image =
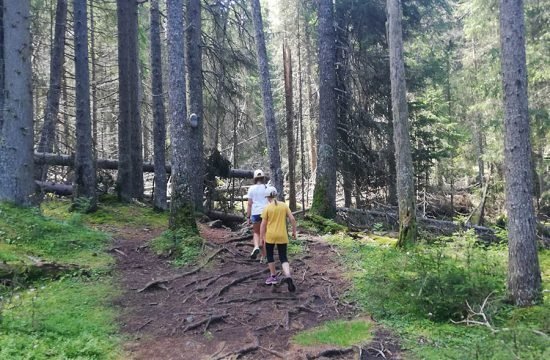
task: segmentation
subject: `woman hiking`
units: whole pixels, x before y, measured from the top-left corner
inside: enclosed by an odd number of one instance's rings
[[[274,256],[274,250],[276,245],[284,276],[281,280],[282,283],[287,283],[289,292],[294,292],[296,289],[291,276],[291,272],[287,256],[288,234],[286,224],[287,217],[292,225],[292,238],[296,239],[296,221],[289,208],[286,203],[277,201],[277,190],[273,187],[267,188],[267,198],[269,203],[262,212],[262,218],[260,235],[261,243],[265,245],[267,253],[267,259],[270,275],[264,283],[268,285],[276,285],[279,281],[276,275]]]
[[[266,259],[266,253],[265,246],[260,244],[260,225],[262,220],[261,215],[263,210],[268,203],[266,196],[266,191],[267,187],[265,184],[265,176],[262,170],[254,170],[254,184],[249,188],[247,196],[248,200],[247,215],[247,221],[248,225],[252,224],[253,230],[253,243],[254,247],[250,256],[252,259],[256,259],[258,255],[261,251],[260,263],[265,263]]]

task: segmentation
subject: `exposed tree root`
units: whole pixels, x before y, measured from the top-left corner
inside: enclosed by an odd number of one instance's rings
[[[206,324],[204,332],[208,329],[209,325],[215,322],[221,321],[226,317],[230,315],[226,314],[220,314],[218,315],[212,315],[204,319],[195,322],[191,324],[190,324],[183,329],[184,332],[194,329],[204,324]]]
[[[194,274],[201,270],[205,266],[216,256],[222,251],[227,249],[222,247],[218,249],[207,258],[204,263],[194,269],[184,273],[175,275],[170,277],[154,280],[149,282],[142,288],[136,291],[138,292],[142,292],[152,287],[157,286],[161,284],[173,281],[184,277],[190,275]]]
[[[263,269],[263,270],[258,272],[258,271],[251,273],[247,274],[236,279],[235,279],[218,290],[217,292],[213,292],[207,299],[207,301],[211,300],[212,298],[221,296],[221,295],[231,287],[247,280],[255,276],[265,273],[269,271],[268,269]]]
[[[254,345],[250,345],[242,348],[236,351],[228,353],[225,354],[214,359],[217,360],[221,360],[230,357],[238,358],[243,355],[245,355],[258,350],[260,349],[259,340],[256,336]]]

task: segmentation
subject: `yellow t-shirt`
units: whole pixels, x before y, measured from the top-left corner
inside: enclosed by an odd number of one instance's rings
[[[276,206],[274,201],[265,206],[261,216],[263,220],[267,221],[266,239],[266,243],[273,244],[284,244],[289,243],[286,222],[287,215],[290,211],[290,210],[287,204],[283,202],[278,201]]]

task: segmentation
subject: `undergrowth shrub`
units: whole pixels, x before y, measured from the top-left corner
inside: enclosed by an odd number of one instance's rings
[[[453,237],[453,241],[441,241],[428,245],[419,245],[406,252],[393,248],[386,248],[358,243],[347,244],[355,248],[351,253],[362,273],[356,277],[355,294],[373,315],[386,318],[414,316],[444,322],[450,319],[459,320],[467,313],[466,300],[471,304],[481,304],[485,298],[491,294],[491,299],[498,299],[504,294],[506,268],[497,248],[485,249],[477,245],[474,233],[469,232]]]
[[[178,266],[183,266],[195,262],[201,253],[203,246],[203,240],[194,230],[182,228],[177,230],[168,230],[164,232],[158,237],[152,240],[151,241],[151,246],[157,255],[161,256],[170,257],[173,265]]]

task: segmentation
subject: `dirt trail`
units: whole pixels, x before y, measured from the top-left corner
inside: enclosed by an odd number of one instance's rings
[[[324,321],[337,318],[352,318],[356,313],[354,308],[339,299],[349,285],[342,277],[331,247],[318,238],[302,234],[298,236],[307,244],[302,254],[292,256],[290,260],[297,291],[289,294],[285,284],[278,287],[263,285],[267,274],[266,266],[248,258],[251,250],[250,240],[235,241],[237,234],[224,229],[211,229],[201,225],[201,233],[208,245],[202,261],[210,256],[210,261],[197,272],[151,286],[140,292],[153,280],[172,278],[195,269],[197,265],[184,269],[176,269],[148,249],[147,242],[158,235],[158,231],[136,228],[120,229],[116,233],[117,279],[124,293],[115,304],[121,308],[121,328],[134,340],[126,345],[126,351],[132,359],[279,359],[302,359],[317,358],[324,351],[335,347],[313,347],[303,348],[290,344],[290,338],[298,331],[315,326]],[[395,340],[380,331],[372,347],[389,349],[384,353],[387,358],[397,358]],[[357,359],[360,349],[354,349],[346,354],[326,354],[335,359]],[[380,354],[373,350],[361,350],[361,359],[373,359]]]

